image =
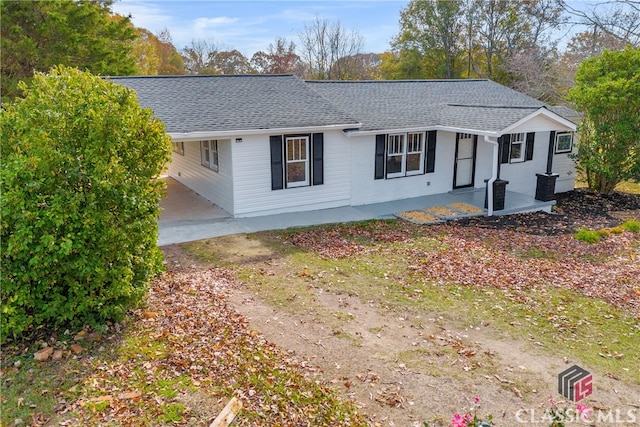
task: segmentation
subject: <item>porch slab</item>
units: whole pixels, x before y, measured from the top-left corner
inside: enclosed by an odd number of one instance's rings
[[[228,213],[171,178],[167,178],[168,190],[168,197],[161,202],[162,213],[159,222],[159,246],[198,240],[229,235],[334,223],[342,223],[375,219],[388,219],[397,218],[397,213],[415,210],[424,210],[430,207],[449,205],[453,203],[463,203],[483,209],[484,215],[484,189],[474,189],[366,205],[341,207],[321,210],[289,213],[243,218],[234,218]],[[554,202],[541,202],[523,194],[507,191],[504,210],[494,211],[494,215],[499,215],[542,210],[550,212]]]

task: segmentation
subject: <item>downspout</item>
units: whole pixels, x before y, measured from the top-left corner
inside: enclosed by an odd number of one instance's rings
[[[497,139],[484,135],[484,141],[493,146],[492,159],[492,174],[490,178],[487,183],[487,200],[488,216],[493,216],[493,209],[494,205],[493,194],[493,183],[497,180],[498,174],[498,157],[499,145]]]

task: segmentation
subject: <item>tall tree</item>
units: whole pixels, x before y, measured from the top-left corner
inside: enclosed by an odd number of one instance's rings
[[[254,72],[247,58],[240,52],[234,49],[235,50],[218,52],[213,56],[208,66],[213,69],[216,74],[250,74]]]
[[[221,49],[216,43],[210,40],[202,39],[193,39],[190,45],[183,48],[181,53],[186,69],[189,74],[215,74],[216,72],[215,68],[212,64],[215,57]]]
[[[380,55],[373,53],[362,53],[351,56],[340,58],[334,65],[334,67],[342,67],[343,70],[346,70],[346,74],[343,74],[345,79],[354,80],[377,80],[382,78],[380,67],[381,61]]]
[[[186,72],[184,61],[173,44],[171,36],[168,29],[165,28],[156,34],[157,41],[156,42],[156,50],[160,60],[158,68],[158,75],[176,75],[185,74]]]
[[[277,74],[290,73],[298,75],[300,77],[304,77],[304,65],[299,55],[296,54],[296,46],[293,41],[287,42],[286,38],[277,38],[275,46],[272,42],[268,48],[267,52],[260,51],[255,53],[251,59],[251,65],[258,73],[273,74]]]
[[[392,43],[393,49],[408,52],[420,53],[425,66],[423,78],[455,78],[461,75],[461,68],[460,54],[464,48],[464,39],[459,35],[464,32],[463,11],[464,4],[462,0],[412,0],[406,9],[402,10],[400,16],[401,32]]]
[[[137,28],[138,37],[133,43],[132,55],[136,61],[137,73],[143,75],[177,75],[186,73],[184,62],[171,41],[171,36],[167,29],[163,30],[156,35],[143,28]]]
[[[160,62],[160,58],[157,51],[157,38],[149,31],[143,28],[136,28],[138,36],[134,41],[131,53],[134,58],[135,57],[137,74],[144,75],[157,75]]]
[[[474,26],[478,38],[474,46],[479,46],[484,56],[484,62],[483,67],[485,76],[503,82],[507,79],[500,73],[502,63],[516,51],[518,47],[528,43],[530,34],[526,21],[522,19],[525,15],[525,1],[497,0],[475,0],[472,5],[471,13],[474,20]]]
[[[384,77],[416,78],[441,78],[486,77],[517,88],[541,99],[552,99],[555,84],[549,85],[544,79],[551,78],[555,81],[553,64],[557,57],[552,34],[562,23],[562,10],[556,0],[412,0],[401,13],[400,32],[393,42],[393,55],[385,55],[381,67]]]
[[[594,25],[591,29],[579,33],[573,36],[569,42],[559,61],[555,63],[556,74],[558,77],[558,83],[557,90],[559,95],[566,97],[569,89],[575,85],[575,74],[582,61],[590,57],[600,55],[606,50],[618,51],[624,49],[627,43]]]
[[[558,0],[566,12],[572,16],[572,23],[589,27],[594,27],[612,37],[617,39],[625,44],[630,44],[636,47],[640,47],[640,0],[612,0],[601,2],[589,3],[583,4],[579,7],[573,2],[565,0]]]
[[[19,94],[17,85],[20,80],[30,79],[35,71],[47,71],[55,65],[61,64],[86,69],[95,74],[104,75],[129,75],[135,73],[135,62],[130,53],[137,34],[128,17],[115,16],[111,13],[110,2],[63,0],[51,1],[0,1],[0,12],[1,58],[0,62],[1,78],[0,86],[3,99],[14,97]]]
[[[620,51],[605,51],[600,55],[589,58],[582,62],[576,73],[576,84],[569,92],[569,98],[584,115],[581,127],[581,135],[577,159],[579,169],[583,172],[591,189],[607,194],[612,192],[617,184],[624,180],[640,181],[640,49],[628,47]]]
[[[339,80],[348,78],[351,61],[345,61],[338,65],[338,59],[352,57],[362,52],[363,39],[357,30],[346,30],[339,21],[332,23],[317,16],[314,21],[305,25],[304,29],[299,35],[301,43],[302,56],[307,66],[309,78],[324,80],[330,79]]]

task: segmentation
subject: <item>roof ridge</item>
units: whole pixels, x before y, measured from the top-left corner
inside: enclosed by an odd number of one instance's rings
[[[488,108],[511,109],[533,109],[546,108],[545,104],[541,102],[541,105],[537,106],[517,106],[497,105],[475,104],[455,104],[447,103],[444,105],[455,107],[483,108]]]
[[[294,74],[290,73],[283,73],[279,74],[194,74],[172,75],[146,75],[124,76],[102,76],[106,79],[152,79],[156,78],[163,79],[179,78],[183,79],[192,78],[229,78],[233,77],[237,78],[254,77],[298,77]]]
[[[374,83],[423,83],[427,82],[436,83],[463,82],[485,82],[492,81],[489,79],[475,78],[473,79],[414,79],[392,80],[304,80],[305,83],[357,83],[361,84]]]

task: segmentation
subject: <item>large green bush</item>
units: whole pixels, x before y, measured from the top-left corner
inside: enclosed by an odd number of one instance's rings
[[[94,325],[121,318],[127,309],[143,297],[150,279],[162,270],[162,255],[157,246],[157,220],[164,183],[157,179],[165,163],[169,160],[170,142],[162,123],[152,117],[152,111],[141,109],[133,91],[77,69],[60,67],[47,74],[38,73],[28,86],[22,84],[25,95],[0,111],[1,137],[1,264],[2,278],[0,342],[39,326],[48,327]]]

